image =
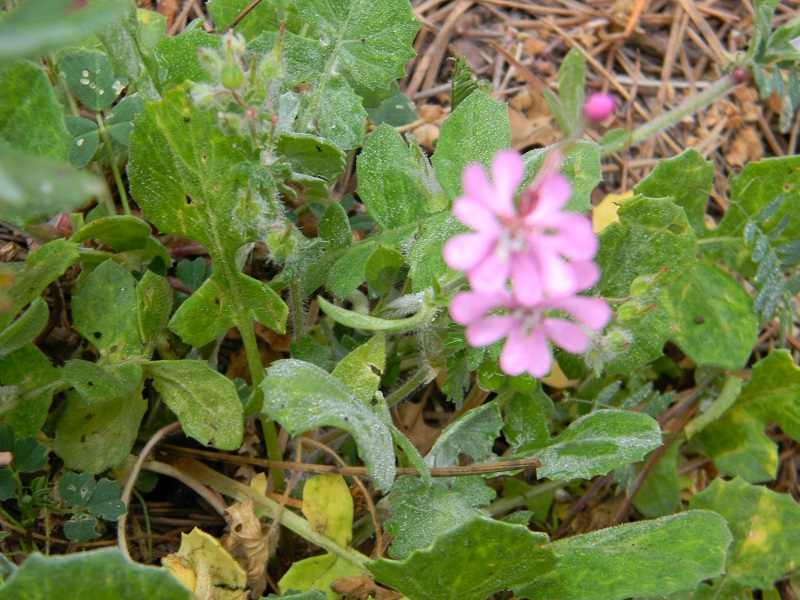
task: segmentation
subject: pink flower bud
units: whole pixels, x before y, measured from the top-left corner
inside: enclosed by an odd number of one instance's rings
[[[586,118],[593,122],[598,123],[604,120],[613,114],[617,107],[616,99],[610,94],[597,92],[590,95],[585,103],[583,111]]]

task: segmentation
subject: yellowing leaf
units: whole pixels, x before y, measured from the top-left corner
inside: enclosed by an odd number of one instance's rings
[[[343,477],[338,475],[321,475],[308,481],[305,485],[303,493],[303,513],[317,531],[334,540],[342,546],[347,546],[352,538],[352,526],[354,510],[352,498],[347,485]]]
[[[619,221],[617,214],[618,206],[619,202],[633,196],[633,191],[630,190],[621,194],[607,194],[600,203],[593,208],[592,215],[593,232],[598,233],[604,229],[610,224]]]
[[[189,534],[182,534],[181,545],[177,553],[166,556],[162,561],[164,568],[171,572],[178,580],[193,591],[196,600],[247,600],[248,594],[245,588],[247,576],[239,565],[215,538],[195,527]]]
[[[308,481],[303,490],[303,513],[315,529],[343,546],[347,546],[352,539],[353,501],[344,478],[338,475],[320,475]],[[331,590],[331,584],[338,579],[345,577],[358,577],[364,574],[355,565],[332,553],[322,555],[295,562],[278,584],[283,592],[294,589],[304,592],[314,589],[324,591],[329,600],[336,600],[343,597]]]

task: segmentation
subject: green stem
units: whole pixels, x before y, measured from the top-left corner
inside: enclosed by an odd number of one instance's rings
[[[289,282],[289,290],[291,306],[292,320],[292,337],[295,343],[298,343],[305,333],[305,316],[303,308],[303,299],[300,292],[300,287],[298,278],[292,277]]]
[[[423,365],[413,376],[408,379],[392,392],[385,398],[387,406],[391,408],[396,404],[402,401],[419,387],[429,382],[435,378],[437,374],[436,370],[428,365]]]
[[[98,111],[96,114],[100,133],[103,139],[104,145],[108,152],[113,173],[125,214],[130,215],[131,213],[127,195],[114,154],[111,139],[105,124],[102,114]]]
[[[521,495],[508,498],[502,498],[492,503],[487,509],[490,514],[494,516],[505,513],[513,509],[526,504],[535,497],[548,493],[567,484],[567,481],[558,480],[554,481],[550,481],[537,485],[527,492]]]
[[[602,157],[608,156],[628,146],[635,146],[663,130],[679,122],[684,118],[695,113],[731,91],[738,84],[731,75],[726,75],[713,84],[709,88],[693,97],[674,109],[632,131],[627,137],[602,148]]]
[[[280,524],[312,543],[325,549],[351,563],[368,575],[366,564],[371,560],[354,548],[341,546],[331,539],[321,534],[305,519],[288,510],[281,510],[279,503],[261,494],[250,487],[237,482],[196,461],[182,460],[179,464],[179,470],[200,483],[240,502],[244,502],[249,499],[253,499],[256,505],[255,514],[260,517],[265,516],[274,520],[277,514]]]
[[[262,364],[254,331],[252,326],[239,328],[240,334],[242,338],[252,382],[253,394],[245,410],[247,415],[257,411],[260,413],[263,404],[263,399],[260,385],[264,379],[264,368]],[[281,461],[283,457],[275,425],[266,415],[260,414],[260,418],[269,460]],[[283,489],[285,484],[285,471],[280,468],[271,468],[275,492]]]

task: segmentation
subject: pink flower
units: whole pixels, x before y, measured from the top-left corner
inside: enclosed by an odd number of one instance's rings
[[[534,306],[519,303],[507,292],[489,296],[464,291],[453,298],[450,309],[451,316],[455,322],[466,326],[466,339],[473,347],[487,346],[501,339],[507,338],[500,356],[500,365],[503,371],[510,375],[518,375],[526,372],[539,379],[551,371],[552,355],[548,341],[570,353],[581,353],[587,350],[590,341],[585,329],[599,331],[606,325],[611,316],[611,311],[602,299],[575,296],[545,300]],[[565,313],[581,323],[583,327],[560,316],[552,316],[553,311]]]
[[[617,105],[616,99],[610,94],[597,92],[590,95],[585,103],[583,111],[586,118],[593,122],[598,123],[603,121],[610,116],[616,111]]]
[[[510,276],[515,300],[534,306],[545,297],[553,298],[568,296],[593,284],[599,276],[591,260],[597,252],[597,241],[588,219],[576,213],[562,212],[571,196],[571,187],[567,179],[557,172],[557,162],[546,161],[536,179],[523,194],[518,207],[514,203],[515,190],[524,176],[524,164],[519,154],[513,151],[500,151],[492,162],[492,184],[488,181],[484,169],[478,165],[468,165],[463,174],[464,194],[454,202],[454,214],[475,232],[455,236],[446,243],[444,250],[445,261],[451,268],[464,270],[473,290],[480,294],[489,295],[503,292]]]

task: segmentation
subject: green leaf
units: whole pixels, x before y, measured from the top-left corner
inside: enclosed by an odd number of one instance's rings
[[[356,566],[342,558],[332,553],[327,553],[323,555],[309,558],[294,562],[289,569],[278,583],[282,590],[298,590],[306,592],[313,589],[325,591],[324,597],[330,600],[338,600],[342,598],[341,594],[334,593],[331,589],[331,584],[338,579],[345,577],[356,577],[363,576],[362,571]]]
[[[386,340],[384,334],[378,333],[350,353],[336,365],[332,375],[347,385],[354,394],[366,404],[371,404],[380,385],[380,375],[385,369],[385,352]]]
[[[430,468],[459,466],[459,456],[465,455],[471,458],[477,463],[487,462],[498,457],[491,451],[495,439],[499,437],[503,422],[498,405],[492,402],[483,406],[470,410],[443,430],[425,459]]]
[[[634,279],[641,275],[655,275],[667,267],[658,283],[665,289],[696,262],[695,254],[697,244],[695,234],[689,223],[683,210],[668,199],[636,197],[621,202],[618,213],[620,221],[605,228],[600,235],[601,246],[596,260],[602,271],[602,277],[598,286],[601,293],[609,297],[622,298],[626,296]]]
[[[633,500],[633,506],[645,517],[649,519],[665,516],[675,513],[681,502],[681,488],[678,470],[678,451],[680,444],[674,442],[662,455],[644,480]],[[642,471],[639,467],[637,474]],[[649,459],[649,455],[645,460]]]
[[[225,136],[217,125],[213,111],[203,112],[194,109],[184,87],[167,93],[162,102],[145,105],[131,138],[131,157],[128,169],[132,193],[147,218],[163,233],[172,233],[194,239],[206,247],[215,264],[215,273],[191,298],[182,304],[170,323],[170,328],[192,345],[201,346],[215,339],[231,327],[251,327],[254,319],[279,332],[284,330],[288,309],[279,296],[266,285],[235,270],[236,254],[242,245],[261,238],[260,224],[279,218],[279,209],[274,202],[275,184],[265,185],[260,174],[251,170],[258,167],[246,157],[247,139]]]
[[[435,152],[431,160],[438,180],[448,197],[453,199],[460,195],[462,190],[462,172],[469,163],[489,165],[496,152],[510,146],[511,140],[507,105],[493,100],[487,93],[477,92],[467,97],[451,114],[443,124]]]
[[[30,155],[7,148],[0,147],[0,217],[23,227],[37,220],[42,220],[51,214],[74,209],[106,191],[105,183],[97,177],[86,172],[76,171],[68,163]]]
[[[683,208],[690,224],[699,236],[706,230],[705,219],[705,206],[709,196],[713,190],[714,168],[712,162],[705,159],[695,148],[688,148],[676,157],[661,160],[646,178],[634,186],[634,192],[650,198],[669,198],[677,205]]]
[[[585,99],[584,91],[586,71],[585,60],[582,52],[577,48],[572,48],[563,59],[558,71],[558,85],[559,97],[564,110],[564,114],[570,125],[569,129],[564,130],[565,136],[569,137],[580,131],[583,107]]]
[[[516,448],[526,447],[531,448],[537,448],[546,446],[550,440],[545,411],[545,407],[549,407],[552,413],[552,401],[543,391],[540,382],[530,394],[515,394],[509,402],[506,412],[506,419],[503,429],[503,433],[509,444]]]
[[[90,513],[95,516],[107,520],[116,521],[121,516],[127,513],[127,508],[120,498],[121,490],[117,482],[104,478],[97,482],[95,490],[91,497],[88,507]]]
[[[462,56],[455,63],[451,83],[451,110],[457,108],[459,104],[471,94],[478,89],[478,83],[472,77],[471,68],[467,62],[466,57]]]
[[[105,123],[109,133],[113,139],[125,146],[129,146],[130,136],[133,129],[133,122],[136,117],[143,107],[143,100],[139,94],[134,94],[127,97],[113,107],[107,115]]]
[[[29,344],[0,359],[0,381],[3,385],[18,387],[19,395],[10,407],[3,407],[2,421],[13,428],[19,437],[32,437],[41,429],[47,417],[55,388],[61,384],[61,369],[53,363],[34,344]]]
[[[78,259],[77,245],[66,241],[59,239],[41,246],[28,254],[24,269],[20,272],[15,272],[14,277],[9,286],[3,290],[9,305],[0,315],[0,329],[4,329],[13,322],[14,318],[21,309],[38,298],[47,287],[55,280],[62,275],[71,264]]]
[[[150,246],[154,248],[159,256],[169,265],[171,258],[168,252],[152,235],[150,225],[140,218],[130,215],[115,215],[94,220],[80,228],[71,238],[72,242],[79,243],[89,240],[99,240],[117,252],[126,252],[146,248]]]
[[[336,74],[327,79],[324,95],[317,97],[316,111],[314,115],[315,125],[321,135],[330,140],[343,150],[349,150],[360,146],[364,143],[365,125],[367,115],[360,98],[353,90],[343,76]]]
[[[211,76],[199,59],[198,48],[205,48],[213,50],[220,50],[222,36],[210,34],[201,29],[188,29],[175,36],[166,36],[160,40],[153,50],[153,58],[158,67],[155,77],[156,87],[163,93],[170,89],[180,85],[189,80],[195,83],[211,83]]]
[[[277,138],[277,152],[281,160],[289,163],[294,172],[319,177],[332,183],[344,170],[346,165],[344,152],[338,147],[326,139],[314,135],[302,133],[283,133]]]
[[[388,229],[414,222],[429,213],[428,208],[432,201],[433,196],[441,190],[426,159],[421,160],[413,145],[409,147],[398,132],[390,125],[380,125],[370,136],[357,160],[358,187],[357,192],[370,215],[382,228]]]
[[[790,353],[785,350],[775,350],[754,366],[750,380],[743,390],[735,406],[746,411],[765,425],[771,422],[777,422],[783,431],[796,441],[800,441],[800,369],[795,364]]]
[[[69,154],[69,164],[75,168],[79,169],[87,165],[93,158],[99,146],[99,131],[96,123],[85,118],[68,115],[64,117],[67,128],[69,132],[73,137],[70,147]]]
[[[2,468],[0,471],[0,501],[5,501],[15,496],[17,490],[14,475],[10,468]]]
[[[175,269],[176,276],[184,285],[193,290],[198,289],[210,275],[211,270],[207,264],[205,258],[198,257],[192,260],[186,259],[181,260],[177,265]]]
[[[707,425],[697,436],[706,454],[714,461],[714,465],[720,474],[733,477],[740,477],[750,483],[756,483],[770,481],[776,477],[778,466],[778,446],[764,433],[764,423],[743,409],[735,409],[726,413],[720,418]]]
[[[415,56],[411,46],[419,26],[407,0],[387,0],[378,4],[368,0],[349,0],[345,2],[330,3],[325,0],[294,0],[301,20],[309,29],[306,37],[325,41],[322,62],[317,63],[317,71],[324,77],[335,71],[344,73],[347,78],[369,88],[383,88],[394,80],[403,76],[405,64]]]
[[[402,561],[381,559],[366,565],[379,583],[392,587],[413,600],[484,600],[491,595],[502,590],[516,588],[545,574],[556,566],[556,560],[552,551],[541,543],[548,541],[546,535],[529,531],[527,527],[484,519],[475,519],[459,526],[436,538],[431,546],[416,551]]]
[[[700,260],[692,270],[687,270],[669,289],[670,298],[675,310],[672,339],[696,365],[703,366],[715,366],[734,370],[743,368],[757,341],[759,327],[757,317],[753,310],[752,299],[739,282],[718,267]]]
[[[408,224],[408,225],[377,234],[349,247],[336,261],[330,270],[328,278],[328,286],[331,292],[342,298],[346,297],[349,293],[361,285],[366,279],[366,264],[374,248],[381,243],[396,249],[401,248],[412,240],[417,230],[416,224]]]
[[[591,208],[591,194],[602,180],[600,153],[600,148],[596,143],[578,139],[564,156],[561,165],[561,172],[569,179],[572,186],[572,196],[565,209],[571,211],[585,213]],[[522,186],[528,185],[534,178],[546,155],[551,151],[552,147],[531,150],[523,155],[526,171]]]
[[[741,378],[731,375],[727,375],[719,394],[711,406],[706,409],[703,413],[689,422],[685,428],[685,432],[688,439],[690,439],[696,434],[700,432],[706,427],[718,419],[734,404],[740,393],[742,388],[742,382]]]
[[[776,580],[794,571],[800,560],[800,530],[787,524],[800,522],[800,507],[790,495],[777,493],[763,487],[751,485],[739,479],[727,482],[717,478],[706,490],[691,497],[690,508],[713,510],[726,519],[733,535],[733,540],[726,566],[726,576],[740,584],[768,590]]]
[[[105,363],[120,362],[127,359],[141,357],[143,350],[138,320],[137,297],[134,278],[126,271],[112,260],[107,260],[86,277],[84,284],[73,297],[73,327],[96,347]]]
[[[84,513],[73,515],[73,516],[63,524],[64,532],[65,536],[71,541],[83,543],[99,538],[100,534],[96,529],[98,522],[97,518],[91,515]]]
[[[177,415],[186,434],[204,444],[226,450],[235,450],[241,445],[243,434],[243,407],[236,392],[234,383],[202,361],[185,360],[150,361],[144,365],[147,376],[153,379],[153,386],[161,395],[166,405]]]
[[[82,473],[66,472],[61,479],[58,486],[60,498],[71,507],[77,509],[87,506],[97,486],[94,477],[86,473]]]
[[[142,418],[147,409],[147,403],[142,397],[142,388],[141,383],[130,397],[104,401],[88,401],[76,393],[69,394],[66,401],[55,431],[54,451],[62,458],[66,467],[70,469],[96,474],[120,464],[129,454],[135,441]]]
[[[407,558],[413,551],[432,546],[440,535],[462,524],[478,518],[488,518],[488,512],[477,507],[488,505],[495,498],[495,492],[485,484],[484,480],[481,476],[456,477],[451,489],[435,481],[429,485],[417,478],[404,476],[398,479],[387,498],[388,506],[391,517],[385,524],[386,531],[394,537],[388,554],[393,558],[399,559]]]
[[[71,359],[64,366],[64,377],[86,400],[105,400],[120,399],[134,394],[136,390],[140,388],[142,380],[142,370],[138,363],[128,362],[105,366],[78,359]]]
[[[749,163],[741,174],[731,180],[731,203],[718,227],[707,232],[701,241],[700,249],[711,258],[723,258],[730,269],[738,271],[746,277],[754,277],[758,266],[751,260],[752,250],[742,242],[748,223],[754,222],[761,211],[782,195],[784,199],[779,210],[766,219],[759,219],[757,224],[762,232],[770,237],[771,244],[777,248],[791,243],[800,238],[800,156],[788,156]]]
[[[339,203],[334,202],[329,204],[318,224],[318,236],[329,243],[329,248],[336,250],[345,248],[353,244],[353,235],[350,228],[346,212]]]
[[[5,148],[10,147],[19,152],[63,161],[67,160],[71,138],[66,129],[63,118],[63,112],[56,98],[47,75],[41,67],[27,60],[21,60],[9,64],[0,70],[0,87],[3,91],[0,101],[0,147]]]
[[[366,465],[366,470],[378,489],[387,492],[392,485],[395,474],[394,444],[390,430],[369,406],[348,387],[338,379],[315,365],[292,359],[275,361],[267,371],[267,376],[261,385],[264,395],[263,413],[278,422],[294,436],[316,427],[335,426],[352,434],[357,444],[359,455]]]
[[[663,596],[682,590],[691,590],[702,581],[720,574],[726,567],[726,551],[731,541],[731,534],[724,519],[710,511],[698,510],[653,520],[627,524],[561,540],[549,545],[560,561],[556,569],[527,585],[513,587],[517,595],[544,600],[620,600],[632,597]]]
[[[436,307],[423,300],[418,312],[410,317],[398,319],[385,319],[344,309],[332,304],[320,296],[317,299],[321,309],[336,322],[357,329],[398,333],[409,331],[420,327],[429,321],[437,311]]]
[[[398,271],[402,268],[405,263],[405,259],[401,253],[391,248],[382,245],[378,245],[371,254],[366,264],[366,279],[370,286],[376,291],[380,293],[386,293],[393,288]]]
[[[412,280],[412,292],[420,292],[434,285],[434,281],[447,273],[449,268],[444,262],[442,249],[447,240],[456,234],[464,232],[465,228],[449,209],[427,218],[420,223],[420,232],[407,257],[407,261],[410,266],[409,276]]]
[[[0,424],[0,452],[11,452],[13,455],[11,466],[16,473],[34,473],[40,471],[46,466],[48,461],[46,448],[40,444],[32,437],[20,438],[16,436],[13,429],[9,424]]]
[[[158,275],[148,270],[136,286],[137,300],[137,309],[140,336],[143,344],[142,356],[147,357],[151,356],[155,348],[160,335],[166,326],[169,319],[172,307],[172,290],[166,278]]]
[[[104,110],[112,104],[116,98],[127,85],[127,81],[116,79],[113,74],[111,64],[105,54],[96,51],[78,50],[64,56],[59,63],[59,70],[73,93],[87,108],[96,111]]]
[[[107,56],[110,61],[116,78],[134,82],[139,93],[149,100],[155,100],[159,98],[159,94],[155,86],[146,62],[149,50],[145,45],[140,45],[139,34],[147,28],[140,27],[136,5],[128,1],[126,14],[112,23],[100,29],[96,34],[102,43]],[[88,0],[90,6],[106,6],[116,0]]]
[[[399,93],[382,101],[378,107],[373,109],[367,109],[367,113],[371,124],[378,126],[382,124],[387,124],[393,127],[400,127],[414,123],[417,119],[417,112],[414,104],[404,93]]]
[[[286,23],[289,31],[295,31],[295,26],[299,25],[296,14],[296,10],[291,0],[274,0],[270,2],[262,2],[256,5],[250,13],[235,26],[234,30],[246,38],[250,39],[259,35],[265,31],[278,31],[282,23]],[[209,0],[207,8],[218,32],[222,32],[228,29],[233,21],[251,4],[251,0]]]
[[[0,332],[0,358],[34,341],[46,326],[49,316],[49,308],[43,298],[39,297],[34,300],[26,311],[10,325]]]
[[[537,469],[537,478],[563,479],[590,478],[596,475],[603,475],[616,468],[641,460],[646,453],[662,444],[661,432],[657,422],[646,414],[617,410],[599,410],[575,420],[568,428],[542,448],[522,447],[515,452],[515,456],[539,456],[543,466]]]
[[[638,298],[631,292],[638,309],[644,313],[625,315],[618,309],[617,316],[617,327],[613,326],[607,330],[610,335],[619,330],[630,341],[619,353],[616,348],[609,351],[611,358],[603,361],[602,370],[608,374],[621,374],[630,373],[636,368],[662,357],[664,345],[670,337],[674,320],[674,311],[666,290],[658,290],[654,295]],[[646,299],[648,304],[641,302]]]
[[[277,332],[284,332],[288,307],[270,287],[260,281],[240,273],[215,271],[207,281],[187,300],[178,309],[169,322],[169,329],[178,334],[187,343],[197,347],[201,347],[215,340],[233,327],[247,326],[251,327],[253,321],[258,321]]]
[[[45,598],[52,600],[74,600],[78,598],[91,598],[95,600],[116,600],[120,598],[172,600],[191,600],[194,595],[163,569],[140,565],[123,556],[118,549],[105,549],[96,551],[75,553],[70,555],[46,557],[40,554],[31,554],[22,565],[7,580],[2,588],[3,596],[17,600],[38,600]]]

